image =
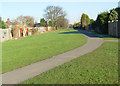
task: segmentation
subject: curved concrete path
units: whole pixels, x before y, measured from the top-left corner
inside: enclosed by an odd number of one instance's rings
[[[91,52],[100,46],[101,46],[101,45],[104,41],[103,39],[97,38],[89,38],[88,36],[88,40],[86,44],[81,47],[75,49],[64,53],[53,57],[48,59],[43,60],[32,64],[18,69],[2,74],[2,83],[5,84],[17,84],[28,79],[38,75],[51,69],[58,66],[70,61],[74,59],[90,52]]]
[[[105,40],[103,41],[112,42],[120,42],[120,40]]]

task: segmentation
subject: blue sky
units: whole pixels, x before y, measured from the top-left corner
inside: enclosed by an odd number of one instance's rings
[[[69,23],[79,22],[80,20],[80,16],[81,18],[82,13],[84,13],[88,14],[90,18],[95,20],[98,14],[104,11],[109,11],[110,9],[118,7],[118,2],[1,2],[2,15],[1,13],[0,15],[5,22],[7,18],[11,18],[9,19],[12,20],[16,18],[21,15],[27,16],[25,15],[32,16],[34,17],[36,22],[39,22],[40,18],[43,18],[45,13],[44,11],[46,7],[51,5],[58,6],[62,7],[63,9],[64,10],[65,10],[67,14],[67,18],[69,19]]]

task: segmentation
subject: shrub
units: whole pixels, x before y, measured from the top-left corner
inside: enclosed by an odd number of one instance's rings
[[[114,21],[118,20],[118,12],[114,10],[111,10],[109,14],[109,21]]]
[[[74,29],[77,29],[75,28],[79,29],[81,24],[80,23],[79,21],[77,24],[76,22],[73,26]]]
[[[104,34],[108,34],[108,20],[112,21],[113,20],[114,21],[118,19],[119,21],[120,19],[120,8],[118,8],[110,10],[110,13],[106,12],[104,12],[100,13],[97,17],[97,20],[92,23],[92,28],[95,28],[93,29],[98,28],[97,32],[98,31],[100,33]]]
[[[2,27],[2,29],[6,29],[7,27],[4,22],[5,21],[1,21]]]
[[[95,29],[97,25],[97,22],[95,20],[91,25],[92,28]]]
[[[4,20],[3,22],[0,16],[0,28],[4,29],[8,28],[7,27],[4,22]]]
[[[38,29],[32,28],[32,35],[34,35],[38,33]]]
[[[47,25],[52,27],[53,25],[52,21],[50,21],[47,23],[49,24]]]
[[[88,15],[83,13],[81,17],[81,24],[82,28],[83,28],[88,25],[90,24],[90,19]]]
[[[46,27],[47,25],[47,20],[46,22],[44,18],[43,17],[40,21],[40,26]]]
[[[107,34],[108,32],[108,18],[109,14],[108,16],[109,13],[108,12],[104,12],[100,14],[99,14],[96,21],[97,24],[95,24],[99,27],[99,31],[101,31],[98,33]]]
[[[94,23],[94,20],[92,19],[90,19],[90,24]]]
[[[116,8],[115,11],[117,11],[118,15],[118,20],[120,20],[120,7]]]

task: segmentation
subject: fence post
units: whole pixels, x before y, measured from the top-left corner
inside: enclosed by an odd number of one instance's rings
[[[108,21],[108,35],[110,35],[110,21]]]
[[[118,20],[116,20],[116,37],[118,37]]]
[[[118,23],[118,37],[120,37],[120,21],[116,22]]]

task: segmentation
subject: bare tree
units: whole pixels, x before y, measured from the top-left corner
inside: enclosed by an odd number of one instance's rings
[[[18,30],[19,30],[17,27],[17,21],[15,20],[11,20],[13,21],[12,25],[12,29],[11,32],[13,36],[13,38],[17,38],[18,34]]]
[[[22,16],[17,17],[17,22],[22,25],[23,25],[24,21],[24,16],[20,15]]]
[[[24,16],[25,21],[28,26],[34,26],[34,18],[30,16]]]
[[[58,25],[59,27],[68,28],[69,24],[69,23],[68,19],[64,18],[61,18],[60,16],[58,23]]]
[[[20,24],[24,25],[24,24],[28,26],[34,26],[34,18],[30,16],[20,16],[17,18],[17,22]]]
[[[48,6],[45,10],[45,17],[47,20],[52,22],[54,27],[56,27],[57,30],[57,27],[61,25],[60,22],[60,21],[65,19],[66,14],[64,10],[63,12],[63,9],[61,7],[57,6]]]
[[[19,16],[17,19],[18,24],[22,24],[23,26],[23,36],[24,38],[26,34],[26,30],[27,28],[25,27],[33,27],[34,25],[34,18],[30,16]]]

